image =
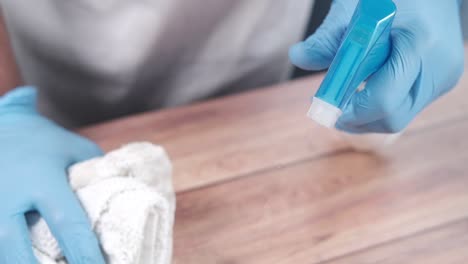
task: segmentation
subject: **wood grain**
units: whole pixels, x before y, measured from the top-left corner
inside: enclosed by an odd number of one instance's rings
[[[468,252],[467,248],[468,242],[468,218],[463,220],[449,223],[441,226],[405,237],[369,248],[363,251],[340,257],[330,261],[322,262],[322,264],[371,264],[375,263],[384,264],[407,263],[441,264],[466,264],[468,259]]]
[[[148,113],[83,129],[80,132],[96,141],[106,150],[112,149],[131,141],[149,141],[161,144],[167,149],[174,163],[175,171],[175,189],[181,191],[196,188],[237,177],[252,174],[273,167],[279,167],[350,147],[341,137],[334,132],[317,126],[304,116],[309,106],[309,98],[319,86],[322,76],[315,77],[218,100],[197,104],[190,106]],[[468,89],[459,88],[437,102],[424,112],[412,125],[410,130],[423,129],[448,120],[455,120],[465,115],[468,108]]]
[[[179,264],[202,263],[292,263],[333,264],[408,263],[425,264],[468,263],[468,186],[468,75],[465,74],[456,89],[424,111],[413,123],[401,139],[379,156],[353,152],[346,141],[334,132],[316,126],[304,116],[308,106],[308,100],[320,83],[323,76],[317,76],[243,94],[183,107],[153,112],[114,121],[80,130],[108,150],[130,141],[145,140],[164,145],[175,165],[174,181],[177,192],[178,206],[176,217],[174,262]]]
[[[199,190],[181,194],[179,198],[175,236],[176,246],[176,263],[318,263],[380,244],[427,230],[439,225],[468,217],[468,163],[467,140],[461,140],[468,130],[468,121],[425,131],[407,136],[401,144],[384,157],[369,156],[350,152],[343,152],[276,170]]]
[[[149,114],[84,130],[83,133],[91,137],[107,149],[113,148],[125,142],[140,140],[146,140],[162,144],[168,151],[173,160],[175,169],[175,186],[178,191],[199,187],[219,181],[260,171],[271,166],[281,166],[344,147],[339,138],[327,136],[318,141],[311,136],[314,132],[312,124],[304,117],[308,107],[308,98],[311,89],[302,88],[319,85],[317,78],[310,81],[297,83],[288,90],[274,88],[192,106]],[[325,129],[316,128],[321,133],[328,133]]]

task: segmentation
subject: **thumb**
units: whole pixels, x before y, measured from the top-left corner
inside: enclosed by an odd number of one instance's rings
[[[327,16],[321,26],[317,29],[315,33],[302,42],[300,42],[292,46],[289,51],[289,56],[292,63],[299,68],[306,70],[322,70],[328,68],[335,56],[340,45],[347,26],[350,20],[356,5],[356,1],[334,1]]]
[[[36,112],[37,90],[35,87],[29,86],[22,86],[24,87],[19,87],[11,91],[0,97],[0,112],[23,112],[34,113]]]

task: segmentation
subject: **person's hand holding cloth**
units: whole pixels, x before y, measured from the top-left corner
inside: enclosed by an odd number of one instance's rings
[[[91,263],[96,264],[105,263],[96,237],[92,230],[86,214],[68,183],[67,174],[67,168],[74,163],[95,157],[102,154],[101,150],[93,143],[58,126],[40,115],[36,110],[36,90],[29,87],[23,87],[11,91],[7,94],[0,98],[0,249],[0,263],[30,264],[37,263],[33,253],[25,213],[37,211],[46,221],[57,240],[68,262],[72,264],[79,263]]]
[[[337,123],[336,128],[353,133],[394,133],[402,131],[415,117],[421,111],[435,100],[452,89],[460,78],[464,68],[464,52],[460,16],[461,0],[393,0],[397,8],[397,12],[391,33],[392,47],[391,53],[386,63],[374,74],[368,79],[364,90],[356,93],[344,110],[343,114]],[[290,52],[290,60],[297,66],[306,70],[323,70],[329,67],[340,45],[358,0],[334,0],[327,18],[316,32],[306,40],[291,47]]]

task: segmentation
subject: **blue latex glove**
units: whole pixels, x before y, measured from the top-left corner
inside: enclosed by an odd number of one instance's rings
[[[105,263],[100,251],[98,242],[92,230],[88,219],[78,200],[69,186],[67,176],[67,169],[71,164],[97,156],[102,153],[98,147],[88,140],[65,130],[39,115],[35,110],[36,98],[36,91],[32,88],[19,88],[3,96],[0,100],[0,246],[0,263],[30,264],[37,262],[33,254],[25,217],[25,213],[37,210],[46,221],[54,235],[57,239],[69,263],[91,263],[96,264]]]
[[[393,45],[390,57],[385,65],[368,79],[364,90],[354,95],[337,124],[337,128],[354,133],[364,133],[368,132],[383,133],[396,133],[404,129],[415,117],[422,110],[432,102],[455,86],[463,72],[464,66],[464,51],[459,12],[461,1],[453,0],[395,0],[397,11],[391,35]],[[290,60],[298,67],[308,70],[322,70],[329,67],[336,53],[358,1],[359,0],[335,0],[327,17],[317,32],[306,40],[291,47],[290,52]]]

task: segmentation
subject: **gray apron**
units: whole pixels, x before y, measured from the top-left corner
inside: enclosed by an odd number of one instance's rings
[[[301,39],[314,0],[275,1],[271,0],[44,0],[1,0],[2,6],[18,63],[26,82],[39,87],[41,112],[65,126],[74,126],[92,123],[152,109],[179,105],[210,97],[275,83],[287,79],[291,69],[287,56],[288,46]]]

